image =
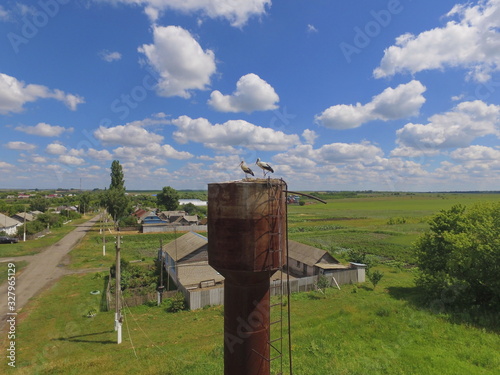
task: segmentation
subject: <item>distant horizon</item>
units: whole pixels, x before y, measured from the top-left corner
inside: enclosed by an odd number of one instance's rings
[[[320,189],[316,190],[300,189],[298,191],[311,192],[326,192],[337,193],[344,192],[367,193],[423,193],[421,194],[430,193],[447,193],[451,194],[456,193],[461,193],[465,194],[470,193],[496,194],[500,194],[500,190],[451,190],[435,191],[431,190],[425,191],[419,191],[401,190],[397,191],[389,190],[375,190],[371,189],[365,190],[334,190]],[[0,188],[0,191],[4,192],[13,191],[19,192],[28,191],[58,191],[58,190],[90,192],[97,190],[108,190],[103,188],[92,188],[88,189],[70,188]],[[132,192],[160,192],[162,188],[157,189],[126,189],[125,191],[129,193]],[[208,191],[208,189],[174,189],[178,191]]]

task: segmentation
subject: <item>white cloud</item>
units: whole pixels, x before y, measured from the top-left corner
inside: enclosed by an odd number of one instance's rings
[[[150,132],[143,128],[142,126],[134,124],[127,124],[108,128],[101,126],[93,133],[95,138],[105,144],[112,145],[142,146],[152,143],[158,143],[163,140],[163,136]]]
[[[379,94],[373,97],[371,102],[364,105],[358,103],[354,106],[344,104],[332,106],[319,115],[315,115],[316,122],[326,127],[336,129],[349,129],[358,127],[367,122],[375,120],[381,120],[385,121],[398,119],[417,115],[425,100],[422,94],[426,91],[426,87],[422,85],[419,81],[413,80],[406,84],[401,84],[394,89],[389,87]]]
[[[452,159],[462,161],[469,161],[494,162],[500,162],[500,150],[485,146],[479,145],[474,145],[464,148],[460,148],[453,151],[450,155]]]
[[[52,98],[63,102],[70,110],[76,110],[78,105],[85,102],[83,98],[72,94],[67,94],[62,91],[57,89],[53,90],[41,85],[29,84],[27,85],[23,82],[18,80],[14,77],[1,73],[0,74],[0,114],[17,113],[21,112],[24,110],[23,106],[29,102],[33,102],[40,99]]]
[[[443,27],[423,32],[416,36],[412,34],[405,34],[398,37],[394,45],[386,49],[379,67],[374,70],[374,76],[378,78],[390,76],[404,72],[416,73],[424,70],[437,69],[442,69],[446,67],[461,67],[469,70],[469,74],[478,81],[484,82],[489,79],[492,71],[500,69],[500,55],[497,51],[500,47],[500,0],[491,0],[487,1],[480,1],[474,5],[456,5],[447,15],[448,17],[457,16],[459,21],[451,20]]]
[[[236,91],[229,95],[224,95],[218,90],[212,92],[208,104],[218,111],[225,112],[247,112],[271,110],[278,108],[276,104],[279,100],[279,97],[272,86],[255,74],[251,73],[240,78],[236,85]]]
[[[121,53],[114,51],[114,52],[107,50],[102,50],[99,54],[100,58],[107,62],[111,62],[120,60],[122,57]]]
[[[75,156],[67,155],[60,155],[58,159],[58,161],[64,164],[69,165],[80,165],[85,163],[85,160],[81,158]]]
[[[153,31],[154,44],[145,44],[137,50],[145,55],[149,64],[159,73],[159,81],[157,85],[157,91],[159,95],[167,97],[176,96],[187,98],[191,96],[190,90],[205,90],[210,83],[210,76],[216,72],[215,58],[214,53],[210,50],[204,51],[199,44],[188,31],[178,26],[169,26],[165,27],[154,25]]]
[[[102,161],[110,160],[112,159],[112,155],[109,151],[104,149],[102,150],[98,150],[91,148],[90,147],[87,151],[87,156],[95,160]]]
[[[14,129],[28,134],[41,136],[48,137],[56,137],[60,136],[63,132],[72,132],[74,128],[67,128],[60,126],[54,126],[49,124],[43,123],[39,123],[34,126],[30,126],[20,125]]]
[[[146,160],[154,161],[154,164],[160,165],[168,162],[168,159],[185,160],[194,157],[191,153],[183,151],[178,151],[168,144],[162,145],[156,143],[152,143],[142,147],[130,147],[126,146],[117,148],[112,151],[115,157],[127,159],[127,160],[144,162]]]
[[[309,144],[313,145],[315,141],[318,136],[315,131],[309,129],[305,129],[302,134],[302,136],[308,145]]]
[[[55,155],[61,155],[66,153],[67,152],[67,148],[61,144],[59,143],[52,143],[48,145],[45,150],[48,154]]]
[[[436,151],[449,148],[464,147],[468,146],[473,140],[479,137],[489,135],[500,135],[499,124],[500,126],[500,106],[494,105],[490,105],[478,100],[470,102],[463,102],[459,104],[450,111],[443,114],[437,114],[430,117],[428,124],[417,124],[409,123],[397,131],[397,142],[399,147],[392,151],[392,155],[403,156],[412,152],[414,155],[419,154],[432,153]]]
[[[332,163],[345,162],[359,160],[369,163],[376,157],[379,157],[383,155],[383,151],[378,147],[367,142],[361,143],[334,143],[325,145],[314,151],[316,159],[323,162],[328,162]]]
[[[6,162],[0,161],[0,170],[14,169],[15,167],[14,165]]]
[[[275,130],[254,125],[243,120],[231,120],[221,124],[212,125],[208,120],[203,118],[193,119],[187,116],[182,116],[171,121],[173,125],[178,126],[178,130],[174,132],[173,136],[176,141],[183,144],[190,141],[203,143],[207,147],[216,149],[229,146],[232,147],[239,146],[257,150],[284,150],[293,145],[300,143],[298,135],[288,135],[280,131]]]
[[[239,27],[243,26],[251,16],[257,16],[265,13],[266,7],[271,5],[271,0],[219,0],[215,1],[211,0],[102,0],[112,3],[119,1],[127,4],[140,5],[145,6],[145,13],[149,16],[151,21],[154,22],[158,19],[160,13],[169,9],[176,10],[185,13],[196,13],[201,12],[202,14],[212,18],[224,18],[228,20],[232,26]]]
[[[368,142],[360,143],[333,143],[324,145],[316,149],[311,145],[299,145],[294,148],[289,150],[285,153],[276,155],[274,159],[283,164],[289,164],[293,167],[301,168],[301,165],[311,166],[310,162],[328,164],[360,162],[364,164],[371,164],[375,159],[383,157],[383,151],[378,147]],[[289,163],[294,160],[297,161],[304,161],[299,163]]]
[[[10,149],[21,150],[25,150],[27,151],[35,149],[38,146],[21,141],[12,141],[5,144],[6,149],[7,148]]]

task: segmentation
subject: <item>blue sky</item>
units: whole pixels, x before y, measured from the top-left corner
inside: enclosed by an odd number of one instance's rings
[[[179,189],[205,189],[208,183],[244,178],[238,164],[244,159],[259,177],[261,172],[254,162],[258,157],[274,166],[274,176],[285,179],[292,190],[373,190],[402,191],[498,190],[500,183],[500,0],[471,1],[389,0],[305,0],[283,1],[261,0],[45,0],[29,1],[5,0],[0,7],[0,188],[103,188],[109,186],[110,163],[116,159],[123,165],[127,189],[160,189],[166,185]]]

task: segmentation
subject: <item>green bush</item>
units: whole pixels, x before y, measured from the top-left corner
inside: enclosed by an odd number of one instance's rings
[[[438,302],[444,305],[458,308],[479,306],[498,310],[500,306],[500,280],[498,276],[498,271],[500,267],[500,203],[488,204],[475,204],[469,209],[462,205],[456,205],[448,210],[442,210],[430,220],[430,231],[424,234],[416,243],[415,250],[419,272],[416,280],[417,284],[423,288],[429,302]]]
[[[171,299],[170,297],[170,304],[167,309],[167,311],[175,313],[183,310],[186,308],[184,296],[181,292],[177,292]]]

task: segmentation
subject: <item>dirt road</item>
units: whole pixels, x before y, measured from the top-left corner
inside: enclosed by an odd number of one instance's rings
[[[89,221],[79,225],[54,245],[50,246],[40,253],[32,256],[21,257],[29,263],[16,278],[15,283],[15,313],[20,313],[22,309],[31,298],[55,281],[68,272],[64,266],[63,262],[64,258],[72,249],[85,235],[98,219],[98,215]],[[6,280],[2,280],[0,287],[0,331],[2,331],[9,316],[8,301],[12,302],[12,298],[8,300],[8,285]],[[1,258],[0,262],[6,262],[14,264],[22,258],[10,257],[12,258]]]

